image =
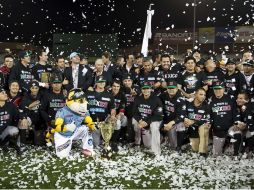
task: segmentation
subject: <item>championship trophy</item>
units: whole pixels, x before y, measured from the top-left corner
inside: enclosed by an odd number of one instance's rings
[[[103,158],[110,159],[113,153],[112,154],[112,150],[110,146],[109,147],[109,142],[111,138],[114,131],[115,126],[115,122],[109,119],[107,119],[103,122],[98,122],[98,126],[100,129],[102,137],[104,141],[104,149],[102,151],[101,157]]]
[[[47,72],[42,72],[41,75],[41,82],[44,83],[48,83],[49,81],[49,73]]]

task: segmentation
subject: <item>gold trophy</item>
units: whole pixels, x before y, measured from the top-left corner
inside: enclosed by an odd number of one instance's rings
[[[49,73],[47,72],[42,72],[41,75],[41,82],[44,83],[48,83],[49,81]]]
[[[110,145],[109,147],[109,142],[111,138],[114,131],[115,126],[115,122],[110,120],[111,119],[107,119],[103,122],[98,122],[98,126],[100,129],[102,137],[104,141],[104,149],[103,149],[101,157],[103,158],[110,159],[112,155],[112,151]]]

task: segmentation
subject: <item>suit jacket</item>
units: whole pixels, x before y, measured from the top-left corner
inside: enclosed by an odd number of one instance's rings
[[[93,79],[92,74],[92,70],[87,66],[79,65],[78,74],[78,83],[77,87],[82,89],[85,92],[92,84]],[[69,81],[69,84],[65,85],[64,84],[64,88],[68,91],[74,88],[73,82],[72,71],[72,67],[66,67],[64,73],[64,78]]]

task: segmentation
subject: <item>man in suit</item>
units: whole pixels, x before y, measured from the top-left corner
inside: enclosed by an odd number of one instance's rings
[[[76,52],[74,52],[70,54],[70,59],[71,63],[70,67],[66,68],[64,72],[64,76],[66,81],[68,81],[67,84],[64,85],[64,88],[68,91],[72,89],[73,88],[81,88],[85,93],[90,86],[91,86],[92,82],[92,72],[90,68],[88,66],[84,65],[80,65],[80,55]]]

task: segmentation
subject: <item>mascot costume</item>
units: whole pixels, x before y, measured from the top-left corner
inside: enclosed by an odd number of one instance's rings
[[[92,136],[90,132],[96,129],[94,123],[91,118],[87,109],[87,105],[88,103],[84,97],[84,93],[81,89],[77,88],[78,89],[72,89],[68,94],[66,102],[66,106],[57,111],[56,115],[55,124],[54,128],[48,131],[46,135],[46,141],[49,142],[51,137],[54,135],[54,141],[56,153],[57,156],[62,158],[65,157],[69,157],[72,146],[73,141],[82,139],[82,153],[86,156],[93,156],[93,141]]]

